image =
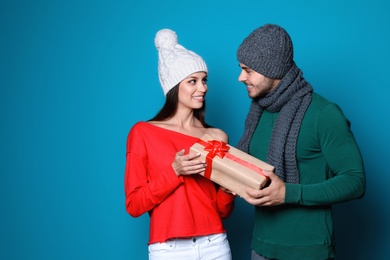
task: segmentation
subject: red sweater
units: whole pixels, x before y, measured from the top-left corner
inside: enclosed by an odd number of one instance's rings
[[[150,232],[149,243],[164,242],[171,238],[179,238],[214,234],[225,232],[221,218],[227,217],[232,212],[234,203],[234,196],[216,188],[214,183],[200,175],[182,176],[177,176],[171,166],[177,152],[184,148],[187,154],[191,146],[196,142],[198,138],[162,128],[145,122],[139,122],[133,126],[128,136],[126,158],[125,181],[126,209],[131,216],[137,217],[148,211],[150,218]]]

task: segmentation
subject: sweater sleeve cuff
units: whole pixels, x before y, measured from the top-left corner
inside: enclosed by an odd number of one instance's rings
[[[299,204],[301,196],[301,186],[300,184],[296,184],[286,183],[286,187],[285,204]]]
[[[184,177],[181,175],[177,176],[171,165],[169,165],[165,170],[166,173],[168,173],[164,175],[165,177],[165,182],[167,186],[166,188],[175,188],[180,185],[184,182]]]
[[[224,202],[229,203],[230,203],[235,200],[236,195],[234,195],[230,193],[223,191],[224,190],[219,190],[218,192],[222,195],[220,195]]]

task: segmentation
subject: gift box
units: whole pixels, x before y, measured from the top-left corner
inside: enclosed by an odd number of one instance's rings
[[[266,163],[219,140],[214,139],[210,136],[206,134],[195,143],[190,149],[190,153],[200,153],[201,155],[196,159],[202,159],[206,161],[207,165],[206,171],[201,175],[226,188],[242,197],[245,193],[248,187],[259,190],[263,188],[268,182],[269,178],[262,173],[262,170],[274,171],[274,167]]]

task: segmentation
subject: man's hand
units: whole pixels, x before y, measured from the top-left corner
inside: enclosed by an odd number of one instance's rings
[[[270,185],[260,190],[248,189],[243,197],[243,199],[249,203],[256,206],[275,206],[283,204],[285,199],[285,195],[286,191],[285,184],[275,173],[268,171],[264,171],[262,172],[270,178]]]

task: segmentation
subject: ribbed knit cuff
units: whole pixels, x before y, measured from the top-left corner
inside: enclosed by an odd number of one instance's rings
[[[296,184],[286,183],[286,187],[285,204],[299,204],[301,200],[301,186],[300,184]]]
[[[163,78],[164,82],[162,84],[163,90],[165,95],[174,87],[187,77],[194,73],[199,72],[208,72],[207,66],[203,60],[195,61],[188,58],[186,61],[182,56],[182,61],[178,61],[170,66],[172,67],[167,70],[165,74],[161,74],[160,78]]]

